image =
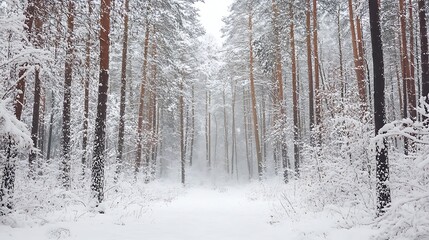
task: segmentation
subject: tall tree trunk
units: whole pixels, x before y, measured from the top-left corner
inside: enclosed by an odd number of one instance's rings
[[[299,127],[298,114],[299,116],[298,109],[298,100],[297,77],[296,54],[295,44],[294,29],[294,21],[293,0],[290,4],[290,17],[291,21],[290,26],[290,44],[291,48],[292,76],[292,84],[293,106],[293,113],[294,131],[293,129],[294,135],[294,159],[295,171],[298,177],[299,175],[299,169],[300,165],[298,141],[299,141]]]
[[[366,104],[367,100],[366,93],[366,87],[365,80],[364,67],[361,60],[360,56],[356,31],[354,20],[354,15],[353,4],[352,0],[348,0],[349,16],[352,40],[355,70],[356,74],[359,97],[361,104],[362,117],[364,114],[365,116],[366,108]]]
[[[206,106],[205,104],[206,110],[206,122],[205,126],[206,142],[206,159],[208,166],[209,171],[210,171],[212,166],[211,159],[211,115],[210,111],[211,105],[210,107],[211,101],[211,94],[209,90],[207,88],[206,93]]]
[[[181,172],[181,182],[184,186],[185,184],[185,178],[186,154],[185,152],[186,148],[185,144],[184,123],[184,96],[183,98],[184,90],[184,77],[182,76],[180,83],[180,87],[179,106],[179,110],[180,114],[179,118],[180,124],[180,147],[181,151],[180,152]]]
[[[339,5],[338,9],[337,18],[338,36],[339,55],[340,71],[340,80],[341,94],[341,98],[342,102],[344,100],[345,90],[345,80],[344,76],[343,59],[342,41],[341,30],[341,13],[340,15],[341,9]]]
[[[55,98],[54,93],[55,92],[51,91],[51,106],[49,123],[48,138],[47,154],[46,159],[49,162],[51,158],[51,154],[53,133],[54,112],[55,102]]]
[[[429,93],[429,61],[428,38],[427,28],[426,15],[426,10],[425,1],[427,0],[418,0],[419,18],[420,41],[420,46],[421,50],[420,52],[421,56],[421,60],[422,78],[421,77],[422,85],[422,94],[425,98],[427,103],[429,103],[429,98],[427,97]],[[429,112],[429,109],[427,109],[426,112]]]
[[[235,113],[236,93],[236,84],[235,80],[232,84],[232,89],[231,87],[232,93],[232,102],[231,100],[232,113],[231,118],[232,116],[231,136],[232,143],[231,156],[231,174],[233,177],[234,171],[234,165],[237,170],[238,167],[236,163],[237,159],[237,145],[236,138],[237,140],[235,117]],[[237,174],[238,176],[238,171]]]
[[[409,78],[407,82],[408,86],[407,85],[408,92],[409,110],[411,119],[416,120],[417,116],[416,106],[416,97],[415,76],[415,63],[414,58],[415,60],[414,51],[414,32],[413,15],[413,11],[412,2],[413,1],[409,0],[409,7],[408,5],[409,13],[409,32],[410,44],[409,49],[410,53],[409,64]]]
[[[243,86],[243,116],[245,133],[244,134],[245,141],[246,155],[247,165],[248,167],[249,179],[253,178],[253,167],[252,162],[250,158],[250,148],[249,144],[250,138],[250,134],[248,121],[247,98],[247,92]]]
[[[306,0],[306,34],[307,56],[307,67],[309,91],[309,114],[310,122],[309,120],[310,128],[311,129],[312,129],[314,125],[314,98],[313,77],[312,57],[311,36],[311,7],[310,0]]]
[[[39,128],[40,112],[41,90],[40,70],[40,66],[38,63],[35,67],[35,75],[34,96],[32,124],[31,132],[31,136],[33,143],[33,148],[36,149],[38,148],[39,136]],[[43,8],[41,0],[35,0],[35,7],[34,26],[35,32],[33,41],[35,48],[41,48],[43,43],[42,42],[42,35],[41,37],[42,32],[43,22],[42,10]],[[32,151],[29,156],[29,166],[30,168],[29,177],[33,178],[35,173],[35,162],[37,158],[37,152]]]
[[[379,0],[369,0],[369,7],[371,31],[372,51],[374,74],[374,109],[375,131],[375,135],[379,135],[379,130],[385,125],[385,106],[384,91],[385,83],[384,74],[383,51],[381,35],[380,18],[379,12],[380,6]],[[389,178],[389,171],[387,146],[385,140],[382,141],[384,142],[376,147],[376,166],[377,190],[378,202],[377,200],[378,215],[384,214],[385,208],[390,204],[390,189],[386,183]]]
[[[274,101],[277,106],[277,112],[276,116],[277,116],[280,123],[282,124],[281,128],[283,128],[284,122],[285,107],[284,98],[283,86],[282,63],[282,58],[281,49],[280,34],[279,13],[279,9],[277,4],[277,0],[272,0],[273,24],[274,28],[275,52],[275,75],[277,91],[277,96],[274,97]],[[279,145],[281,146],[282,156],[282,162],[286,163],[287,159],[287,146],[283,135],[279,140]],[[287,178],[287,173],[285,169],[285,178]]]
[[[101,0],[100,11],[100,64],[98,96],[97,113],[95,128],[95,135],[93,161],[92,165],[91,188],[93,192],[93,196],[97,199],[98,203],[102,202],[104,198],[104,180],[105,146],[105,137],[107,101],[107,96],[109,76],[109,55],[110,39],[109,35],[110,31],[110,20],[111,0]]]
[[[53,137],[54,115],[54,109],[56,105],[55,102],[55,95],[53,90],[51,90],[51,103],[50,114],[49,127],[48,136],[47,157],[47,162],[49,163],[51,158]],[[56,6],[55,11],[55,16],[56,34],[54,42],[54,61],[58,60],[58,52],[59,46],[61,39],[62,34],[61,21],[61,17],[60,6]]]
[[[313,41],[314,63],[314,81],[315,85],[316,103],[315,125],[320,125],[321,123],[321,103],[320,88],[319,67],[318,41],[318,35],[317,14],[317,0],[313,0]],[[320,134],[322,133],[318,133],[317,140],[318,144],[320,144],[321,139]]]
[[[193,153],[194,147],[195,129],[195,83],[192,83],[192,90],[191,109],[191,123],[190,142],[190,148],[189,163],[191,167],[193,163]]]
[[[360,68],[359,70],[362,77],[364,83],[363,84],[365,87],[365,97],[366,101],[364,106],[362,108],[364,113],[366,113],[368,109],[366,107],[373,103],[372,102],[371,95],[370,96],[371,90],[371,86],[369,76],[369,69],[367,64],[365,60],[365,53],[363,36],[362,21],[360,17],[356,15],[356,28],[357,36],[358,56],[358,60]],[[368,71],[366,75],[366,70]]]
[[[409,92],[410,92],[409,86],[410,88],[409,80],[410,82],[410,62],[408,56],[407,36],[406,33],[406,17],[405,0],[399,0],[400,21],[401,39],[401,68],[402,72],[403,92],[403,118],[412,117],[413,113],[411,107],[411,100]],[[407,156],[409,148],[409,144],[408,139],[404,138],[404,152]]]
[[[81,163],[82,165],[82,173],[85,174],[85,170],[87,162],[88,134],[89,110],[89,86],[91,75],[91,33],[92,29],[91,24],[92,20],[91,18],[93,10],[92,9],[92,0],[88,0],[88,15],[89,21],[88,19],[89,29],[87,35],[85,50],[85,63],[86,73],[84,83],[84,112],[83,129],[82,150],[83,150]]]
[[[261,148],[260,143],[259,132],[259,128],[257,116],[256,95],[255,89],[253,67],[254,62],[253,51],[253,24],[252,19],[253,15],[251,6],[249,6],[248,26],[249,32],[249,72],[251,97],[252,109],[253,125],[255,141],[258,167],[258,176],[260,180],[263,178],[263,166]]]
[[[73,75],[74,46],[73,43],[74,19],[74,1],[69,0],[67,6],[68,11],[67,14],[67,41],[66,39],[67,46],[66,50],[65,73],[64,91],[63,104],[63,113],[62,136],[63,154],[61,166],[61,179],[63,187],[68,190],[70,187],[70,181],[71,143],[70,145],[71,133],[70,127],[71,121],[71,86]]]
[[[138,134],[137,147],[137,152],[135,164],[135,173],[138,173],[140,169],[143,149],[143,119],[145,91],[145,86],[147,83],[147,74],[148,58],[149,42],[150,32],[150,28],[149,23],[146,16],[146,27],[144,45],[143,73],[143,77],[140,88],[139,109],[138,122],[138,126],[137,130]],[[144,166],[147,167],[149,166]]]
[[[222,97],[223,101],[223,109],[224,135],[224,143],[225,153],[224,151],[225,157],[225,169],[228,174],[230,173],[230,169],[229,150],[228,133],[227,122],[226,103],[225,89],[223,89]]]
[[[119,127],[118,132],[118,146],[116,160],[117,165],[116,170],[115,181],[117,180],[118,176],[121,171],[122,167],[123,148],[124,142],[125,115],[126,97],[126,85],[127,81],[126,77],[127,69],[127,61],[128,41],[128,37],[129,5],[129,0],[125,0],[124,5],[125,9],[124,10],[124,27],[123,38],[122,51],[121,74],[121,84],[120,107]]]
[[[157,100],[158,96],[157,91],[157,65],[156,61],[157,55],[157,46],[155,40],[152,44],[152,62],[153,60],[152,67],[152,104],[151,102],[152,108],[152,116],[151,129],[152,143],[150,147],[151,147],[151,176],[153,180],[155,178],[156,170],[157,155],[158,135],[158,113]],[[155,27],[153,31],[155,32]]]
[[[42,86],[41,91],[41,100],[40,117],[39,130],[39,134],[38,145],[41,152],[42,159],[45,159],[45,152],[46,130],[46,104],[46,93],[44,88]],[[42,161],[38,161],[38,167],[41,167]]]
[[[404,104],[403,108],[404,113],[403,113],[405,118],[409,116],[408,113],[410,113],[410,117],[412,115],[410,109],[411,105],[410,101],[411,101],[409,93],[410,89],[408,89],[410,85],[409,86],[410,76],[410,67],[409,62],[407,41],[406,26],[406,17],[405,0],[399,0],[400,21],[401,39],[401,64],[403,83],[403,89],[404,97],[403,95]]]

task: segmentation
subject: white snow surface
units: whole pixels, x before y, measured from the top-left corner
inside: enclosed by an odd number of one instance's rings
[[[298,204],[299,199],[291,198],[289,202],[280,204],[279,194],[267,189],[258,183],[244,185],[218,187],[212,186],[196,186],[183,188],[177,184],[169,187],[159,184],[148,184],[144,191],[137,191],[142,197],[129,199],[122,197],[112,196],[105,201],[106,214],[100,214],[88,208],[83,204],[69,206],[42,217],[43,221],[34,220],[38,216],[12,215],[0,224],[0,240],[40,239],[119,240],[146,239],[151,240],[236,240],[242,239],[249,240],[289,240],[307,239],[311,240],[326,239],[337,240],[362,240],[369,239],[377,231],[364,225],[347,228],[341,227],[342,219],[337,215],[325,210],[318,213],[307,211]]]

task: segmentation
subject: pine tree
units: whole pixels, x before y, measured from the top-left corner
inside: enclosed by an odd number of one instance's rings
[[[119,124],[118,137],[118,142],[117,155],[116,159],[117,163],[116,175],[115,179],[117,179],[119,173],[120,173],[121,169],[123,152],[124,138],[125,119],[126,91],[127,75],[126,77],[127,69],[127,63],[128,41],[128,32],[129,10],[129,0],[125,0],[124,7],[124,28],[123,37],[122,52],[121,75],[120,110]]]
[[[104,174],[105,154],[106,122],[107,100],[107,94],[109,78],[109,55],[110,39],[109,35],[110,31],[110,20],[111,0],[101,0],[100,11],[100,34],[99,38],[100,42],[100,68],[99,73],[98,96],[97,113],[95,129],[95,136],[92,168],[91,183],[91,188],[93,196],[99,204],[104,200]]]
[[[427,102],[429,103],[429,98],[427,97],[429,93],[429,60],[428,39],[427,26],[426,15],[426,11],[425,0],[418,0],[419,18],[420,40],[421,52],[420,50],[421,58],[422,81],[422,96],[424,96],[425,97]]]
[[[63,105],[63,116],[62,131],[62,135],[63,157],[61,167],[61,175],[62,184],[65,189],[69,189],[70,185],[71,143],[70,144],[71,134],[70,127],[71,121],[71,87],[73,75],[74,45],[73,41],[74,21],[74,11],[75,5],[74,1],[70,0],[67,3],[67,40],[65,67],[65,73]]]
[[[378,135],[380,129],[385,125],[385,93],[384,95],[385,88],[383,50],[381,37],[380,16],[380,2],[377,0],[369,0],[369,8],[371,32],[372,52],[374,76],[374,110],[375,130],[375,134]],[[387,145],[384,139],[382,144],[378,144],[376,148],[376,166],[377,188],[377,203],[378,215],[383,214],[390,203],[390,190],[386,182],[389,178],[389,170]]]
[[[39,123],[41,111],[41,101],[42,89],[40,75],[40,66],[38,63],[35,67],[34,92],[34,96],[32,124],[31,133],[33,142],[33,146],[36,150],[38,148],[39,138]],[[39,0],[35,0],[34,27],[34,37],[33,41],[36,48],[41,48],[43,39],[42,37],[43,17],[43,1]],[[29,162],[30,170],[29,176],[34,178],[35,168],[35,162],[37,157],[37,153],[35,151],[31,151],[29,158]]]

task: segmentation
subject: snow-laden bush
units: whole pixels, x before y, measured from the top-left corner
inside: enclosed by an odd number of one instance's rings
[[[18,120],[12,112],[7,107],[7,101],[0,99],[0,177],[1,181],[0,192],[0,215],[7,213],[13,206],[12,200],[13,196],[15,179],[15,171],[18,160],[21,155],[27,156],[32,145],[30,134],[25,124]]]
[[[0,99],[0,142],[3,144],[0,144],[0,162],[4,162],[6,158],[6,151],[10,146],[16,150],[21,153],[26,152],[30,149],[32,142],[27,126],[23,123],[21,121],[17,120],[15,116],[6,106],[9,101]]]
[[[390,174],[389,185],[391,189],[392,201],[391,205],[385,214],[377,220],[377,225],[380,229],[382,233],[377,239],[429,239],[429,130],[428,126],[429,122],[427,118],[423,121],[413,121],[409,119],[405,119],[386,124],[380,131],[381,134],[374,140],[378,140],[385,138],[393,142],[404,139],[408,139],[409,147],[408,154],[404,154],[403,148],[389,148]],[[429,106],[422,98],[420,104],[421,108],[418,108],[418,112],[428,118],[429,116],[425,111]]]
[[[352,209],[359,208],[369,211],[374,208],[374,195],[373,186],[375,186],[375,180],[374,176],[375,162],[370,159],[376,159],[371,156],[369,139],[373,136],[373,127],[368,123],[371,116],[367,115],[362,118],[362,109],[359,104],[345,98],[343,99],[334,92],[325,96],[330,104],[325,114],[324,121],[313,130],[313,144],[309,143],[303,143],[300,176],[300,181],[304,184],[308,185],[307,193],[308,205],[320,210],[329,205],[335,205],[340,207],[347,206]]]

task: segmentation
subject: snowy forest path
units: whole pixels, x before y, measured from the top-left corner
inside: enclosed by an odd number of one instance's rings
[[[248,240],[255,239],[284,239],[285,229],[278,228],[270,224],[270,204],[264,201],[252,201],[246,195],[244,191],[230,191],[226,189],[215,190],[211,189],[195,188],[197,189],[189,189],[186,194],[181,196],[176,200],[172,202],[170,206],[153,211],[155,216],[152,228],[148,231],[154,233],[148,239],[185,239],[189,240],[206,239],[226,240],[231,239],[244,239]]]
[[[333,219],[331,214],[307,214],[301,209],[297,209],[300,213],[291,219],[286,216],[279,216],[281,210],[276,199],[269,196],[264,200],[263,193],[251,191],[247,188],[242,186],[233,186],[229,187],[189,187],[179,190],[179,194],[173,193],[178,189],[172,190],[174,197],[169,197],[170,193],[157,189],[160,198],[140,202],[134,198],[123,199],[129,203],[112,208],[116,201],[111,200],[106,202],[106,214],[100,214],[83,209],[69,209],[50,217],[49,222],[12,227],[0,224],[0,240],[24,240],[28,239],[37,240],[64,239],[87,240],[135,240],[139,239],[156,240],[288,240],[320,240],[324,239],[339,240],[360,240],[369,239],[371,231],[367,229],[355,229],[349,230],[337,228],[336,223],[338,219]]]

